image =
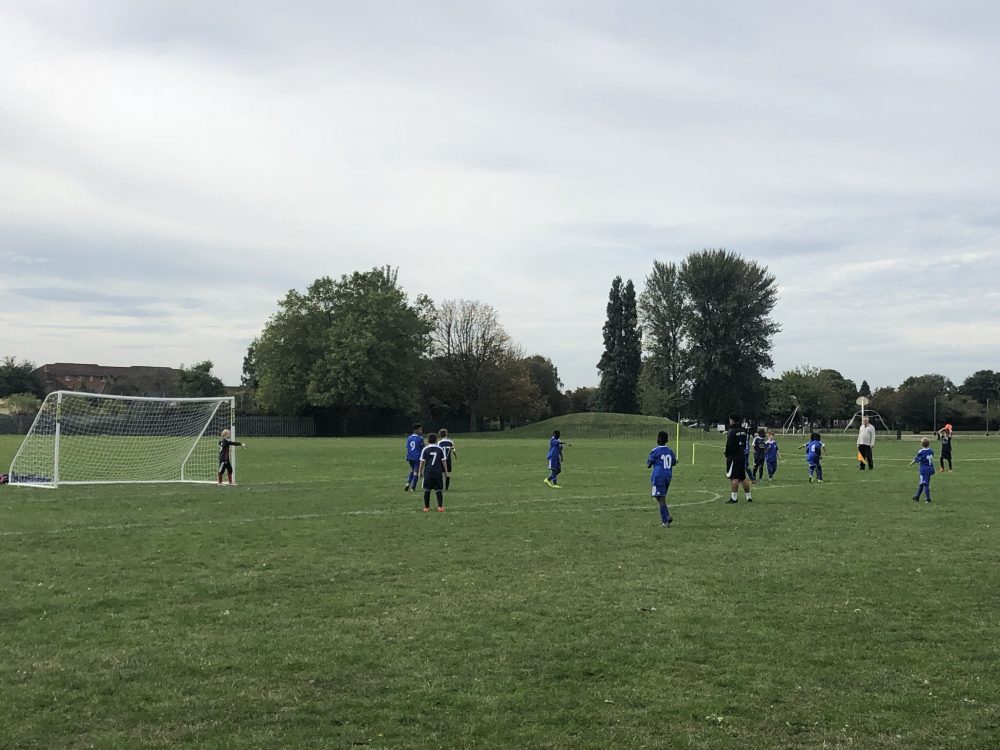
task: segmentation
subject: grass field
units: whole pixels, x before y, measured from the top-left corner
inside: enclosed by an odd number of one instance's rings
[[[404,493],[403,439],[257,439],[239,454],[240,486],[83,486],[46,490],[0,487],[0,748],[1000,748],[1000,446],[995,440],[955,440],[956,470],[933,479],[934,504],[913,504],[915,442],[883,440],[876,444],[876,472],[858,472],[851,440],[831,440],[824,485],[808,485],[795,438],[782,441],[784,459],[774,483],[755,487],[753,504],[726,505],[720,442],[699,446],[694,467],[686,444],[669,494],[675,527],[660,529],[644,463],[652,439],[576,439],[569,431],[562,490],[544,487],[545,439],[462,439],[446,513],[419,514],[417,497]],[[8,465],[20,439],[0,437],[0,468]]]

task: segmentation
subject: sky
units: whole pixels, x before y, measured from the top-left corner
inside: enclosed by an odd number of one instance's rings
[[[567,389],[597,384],[607,295],[614,276],[632,279],[640,292],[654,261],[675,262],[705,248],[726,248],[769,268],[779,289],[771,376],[802,365],[831,368],[874,388],[933,371],[959,382],[977,369],[1000,369],[1000,4],[991,1],[681,2],[646,0],[325,1],[0,0],[0,345],[0,355],[35,361],[181,366],[210,359],[226,384],[238,384],[245,351],[289,289],[304,290],[312,280],[390,264],[411,298],[473,299],[494,305],[507,331],[527,352],[551,357]]]

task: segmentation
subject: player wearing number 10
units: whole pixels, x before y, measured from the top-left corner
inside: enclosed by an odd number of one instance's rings
[[[665,444],[668,442],[668,434],[664,431],[659,431],[657,437],[657,446],[650,452],[647,462],[647,468],[652,467],[651,481],[652,487],[652,495],[658,502],[662,527],[669,527],[673,521],[666,503],[666,497],[672,477],[672,471],[676,461],[676,456],[673,450]]]

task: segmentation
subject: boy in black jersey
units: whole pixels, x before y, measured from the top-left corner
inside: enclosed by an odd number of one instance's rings
[[[751,481],[755,483],[764,477],[766,453],[766,434],[764,428],[759,428],[757,433],[752,442],[752,446],[754,463],[751,477]]]
[[[725,449],[726,474],[730,481],[731,496],[727,503],[738,503],[738,487],[742,483],[746,501],[752,503],[751,484],[746,471],[748,434],[745,427],[740,426],[738,416],[734,413],[729,415],[729,427]]]
[[[441,428],[438,434],[438,445],[445,451],[445,460],[444,491],[450,490],[450,482],[453,469],[453,457],[457,456],[453,441],[449,438],[447,429]]]
[[[445,470],[446,455],[444,450],[437,443],[437,436],[434,432],[427,436],[428,443],[421,452],[418,470],[418,477],[423,476],[424,502],[423,512],[429,512],[431,491],[436,492],[437,506],[437,512],[444,512],[443,503],[443,478]]]
[[[230,458],[230,447],[245,447],[245,443],[230,441],[231,433],[230,429],[224,429],[221,434],[221,439],[218,443],[220,448],[219,459],[218,484],[223,485],[223,473],[228,474],[228,484],[233,486],[233,467]]]

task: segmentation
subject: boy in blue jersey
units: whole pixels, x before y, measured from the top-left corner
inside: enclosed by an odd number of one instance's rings
[[[563,454],[563,446],[570,445],[560,440],[560,430],[555,430],[551,436],[547,457],[550,474],[544,481],[545,484],[554,488],[559,488],[557,477],[561,470],[561,466]]]
[[[921,439],[921,448],[914,459],[909,465],[918,464],[919,470],[919,481],[916,494],[912,498],[913,502],[918,502],[922,493],[926,494],[925,503],[931,503],[930,480],[935,471],[934,453],[930,447],[930,442],[928,438]]]
[[[404,486],[404,491],[416,490],[419,473],[419,465],[422,451],[424,447],[424,440],[422,436],[422,425],[418,423],[413,425],[411,434],[406,440],[406,459],[410,466],[410,471],[405,485]]]
[[[825,445],[821,442],[819,433],[813,432],[810,437],[810,440],[799,448],[805,448],[805,454],[807,465],[809,469],[809,474],[808,478],[810,483],[813,481],[814,475],[817,481],[821,483],[824,481],[821,463],[821,459],[826,452]]]
[[[769,431],[765,443],[765,460],[767,471],[767,478],[770,481],[776,472],[779,458],[779,449],[774,432]]]
[[[673,450],[666,445],[669,439],[668,432],[660,431],[657,436],[657,445],[650,453],[647,460],[647,468],[652,468],[651,480],[652,490],[652,495],[658,503],[662,527],[670,527],[672,520],[666,501],[666,497],[672,477],[672,470],[676,462],[676,456]]]
[[[752,447],[754,463],[751,474],[751,478],[754,483],[759,479],[763,479],[766,454],[765,449],[766,442],[764,428],[759,428],[752,441]]]

